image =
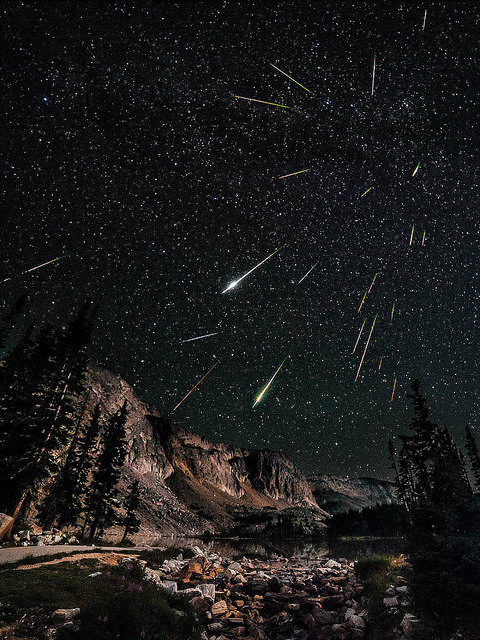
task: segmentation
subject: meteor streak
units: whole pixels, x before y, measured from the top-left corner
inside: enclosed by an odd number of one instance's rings
[[[357,381],[361,368],[363,364],[364,358],[369,345],[370,340],[372,335],[375,324],[378,314],[376,314],[373,322],[372,325],[366,345],[358,368],[355,380],[355,382]]]
[[[376,52],[374,55],[373,67],[372,82],[371,90],[371,94],[373,97],[375,80],[376,60]]]
[[[424,230],[422,237],[422,246],[424,246],[425,240],[425,233],[426,233]]]
[[[414,225],[412,225],[412,227],[410,239],[409,246],[413,245],[412,244],[414,231]]]
[[[218,364],[220,364],[221,360],[220,360],[212,366],[209,370],[194,386],[184,397],[174,408],[172,411],[172,413],[178,408],[195,389],[210,373]]]
[[[184,343],[201,339],[212,336],[216,335],[220,332],[216,332],[212,333],[206,334],[200,336],[180,341],[180,344]]]
[[[376,273],[373,279],[369,289],[368,290],[368,294],[370,293],[373,286],[375,282],[376,278],[378,274],[379,273]]]
[[[381,368],[384,356],[382,356],[380,360],[380,361],[378,369],[379,371]]]
[[[318,262],[314,264],[310,269],[297,283],[297,285],[301,283],[311,272],[316,266],[318,263]]]
[[[414,177],[418,171],[418,170],[420,166],[420,162],[419,162],[416,167],[412,175],[412,177]]]
[[[301,84],[286,73],[271,63],[270,64],[271,66],[278,71],[284,75],[295,83],[302,88],[311,94],[313,94],[313,92],[312,92]]]
[[[427,10],[425,10],[424,18],[423,22],[422,31],[426,30],[425,29],[426,19],[427,14]]]
[[[271,378],[257,397],[252,407],[253,408],[260,402],[263,396],[268,389],[271,384],[276,376],[279,372],[282,367],[288,356],[287,356],[277,369],[273,376]]]
[[[25,271],[18,275],[22,275],[31,272],[60,260],[67,256],[61,256],[39,265],[31,268]],[[9,277],[5,279],[1,282],[5,282],[8,281],[12,279],[12,277]]]
[[[366,296],[368,292],[368,290],[367,290],[364,295],[361,302],[359,307],[357,313],[360,313],[362,307],[366,298]]]
[[[363,197],[372,189],[374,188],[372,187],[371,187],[365,191],[360,197],[362,198]]]
[[[278,179],[282,179],[288,177],[300,174],[306,172],[307,172],[311,169],[306,169],[302,170],[288,174],[281,176],[278,177]]]
[[[397,377],[395,377],[392,393],[392,395],[390,401],[391,402],[393,401],[395,392],[396,385],[397,379]]]
[[[352,354],[354,354],[358,344],[363,331],[363,330],[366,320],[364,320],[359,332]]]
[[[232,289],[240,282],[251,273],[279,251],[284,247],[286,246],[285,244],[283,245],[272,253],[246,273],[237,280],[234,281],[229,284],[227,288],[222,291],[222,295],[223,294]]]
[[[391,321],[393,321],[393,319],[395,308],[395,301],[394,301],[391,312]]]
[[[233,97],[250,101],[253,101],[265,104],[276,106],[283,108],[292,109],[289,106],[271,102],[255,99],[247,97],[240,96],[233,94]]]

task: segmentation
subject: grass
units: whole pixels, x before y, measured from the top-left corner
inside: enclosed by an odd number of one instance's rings
[[[56,609],[81,607],[80,629],[63,631],[57,637],[61,640],[128,640],[135,638],[150,640],[165,640],[170,639],[183,640],[199,638],[199,630],[192,611],[186,601],[178,595],[165,593],[143,579],[143,572],[137,563],[102,569],[102,575],[89,579],[92,568],[83,568],[68,562],[18,572],[11,569],[2,571],[0,583],[0,624],[17,620],[25,613],[32,613],[43,620]]]
[[[386,589],[395,584],[400,570],[406,568],[395,557],[383,555],[377,555],[360,559],[355,564],[355,571],[359,579],[364,582],[365,592],[368,599],[368,607],[369,621],[367,637],[370,640],[394,640],[397,636],[393,629],[399,624],[404,614],[403,610],[399,615],[392,615],[384,605],[383,600]]]

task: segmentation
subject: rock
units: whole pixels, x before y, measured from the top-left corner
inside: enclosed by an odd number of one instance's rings
[[[243,637],[245,634],[245,627],[241,626],[234,628],[229,632],[235,637]]]
[[[223,625],[219,622],[212,622],[214,623],[207,624],[207,629],[211,632],[221,632],[223,628]]]
[[[233,562],[228,565],[228,569],[235,572],[236,573],[242,573],[243,571],[243,569],[240,563],[236,562]]]
[[[340,563],[332,559],[330,559],[325,563],[325,567],[330,568],[342,568]]]
[[[72,536],[68,538],[67,543],[70,545],[79,544],[79,543],[78,539],[74,536]]]
[[[90,574],[88,574],[88,577],[92,578],[95,577],[102,575],[103,575],[103,572],[98,571]]]
[[[237,572],[229,568],[227,568],[224,573],[225,578],[228,580],[230,580],[237,575]]]
[[[282,588],[282,583],[278,577],[279,576],[272,576],[268,581],[268,590],[272,592],[279,592]]]
[[[69,621],[73,620],[79,616],[80,616],[80,608],[74,608],[72,609],[58,609],[53,612],[52,617],[57,620],[65,621]]]
[[[185,597],[190,600],[195,597],[202,597],[202,592],[197,588],[188,588],[183,590],[177,591],[178,595],[184,596]]]
[[[193,607],[195,612],[198,613],[204,613],[209,610],[211,603],[212,602],[207,602],[207,600],[202,596],[198,596],[193,598],[190,602]]]
[[[412,633],[412,625],[419,622],[419,621],[413,614],[407,613],[403,618],[400,624],[400,627],[404,633],[408,636]]]
[[[178,592],[178,587],[176,582],[174,581],[159,581],[157,583],[159,587],[168,593],[173,594]]]
[[[287,603],[286,605],[286,609],[290,611],[299,611],[300,609],[300,603]]]
[[[353,615],[348,618],[348,623],[351,628],[364,629],[365,629],[365,620],[361,617],[357,615]]]
[[[350,631],[347,629],[342,625],[333,625],[332,628],[336,637],[340,640],[348,640],[346,639],[350,637]]]
[[[223,615],[227,613],[228,609],[227,603],[223,600],[220,600],[212,605],[211,611],[214,616],[219,616]]]
[[[312,615],[316,623],[320,625],[331,625],[337,622],[337,618],[336,614],[330,611],[322,609],[318,604],[314,604],[312,611]]]
[[[351,616],[356,615],[356,613],[354,609],[352,608],[347,608],[347,609],[344,615],[345,620],[347,621]]]
[[[393,596],[395,597],[385,597],[383,600],[383,602],[386,607],[395,607],[399,605],[397,597]]]
[[[391,588],[387,588],[385,592],[385,596],[390,597],[396,596],[395,595],[395,589],[390,587]]]
[[[35,544],[35,546],[45,546],[45,544],[43,540],[39,539]]]
[[[406,594],[408,591],[408,586],[404,585],[396,588],[396,592],[399,594]]]
[[[55,544],[59,544],[62,540],[62,536],[57,534],[57,535],[54,536],[52,541],[54,545]]]
[[[203,595],[207,600],[211,600],[211,603],[213,603],[215,599],[215,585],[212,583],[206,583],[198,585],[198,587],[201,591]]]

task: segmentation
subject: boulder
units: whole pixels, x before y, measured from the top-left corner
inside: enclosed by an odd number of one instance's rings
[[[177,593],[178,591],[178,587],[176,582],[174,581],[158,581],[157,583],[159,587],[168,593],[173,594]]]
[[[214,602],[215,598],[215,585],[212,583],[206,583],[198,585],[198,587],[202,593],[204,598],[211,601],[211,605]]]
[[[80,608],[74,608],[72,609],[58,609],[53,612],[52,617],[56,620],[65,621],[71,621],[80,616]]]
[[[383,600],[384,605],[389,608],[398,606],[399,603],[397,597],[393,596],[395,597],[385,597]]]
[[[314,604],[312,610],[312,615],[315,621],[319,625],[331,625],[337,622],[337,617],[335,613],[321,608],[318,604]]]
[[[348,618],[348,623],[351,628],[364,629],[365,629],[365,620],[361,617],[357,615],[353,615]]]
[[[206,600],[203,596],[198,596],[193,598],[190,602],[193,607],[195,612],[198,613],[204,613],[209,610],[210,606],[211,603]]]
[[[228,609],[227,603],[223,600],[220,600],[212,605],[211,611],[214,616],[219,616],[223,615],[227,613]]]

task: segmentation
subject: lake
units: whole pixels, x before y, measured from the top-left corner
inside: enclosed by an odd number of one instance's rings
[[[274,558],[278,556],[315,560],[322,557],[356,559],[363,556],[376,554],[399,555],[406,552],[406,540],[401,538],[350,539],[346,540],[323,538],[315,540],[295,539],[284,538],[278,539],[265,539],[229,538],[209,540],[198,538],[174,537],[159,537],[150,542],[150,546],[176,546],[181,547],[196,546],[209,552],[215,552],[224,557],[232,557],[253,556],[267,558]]]

